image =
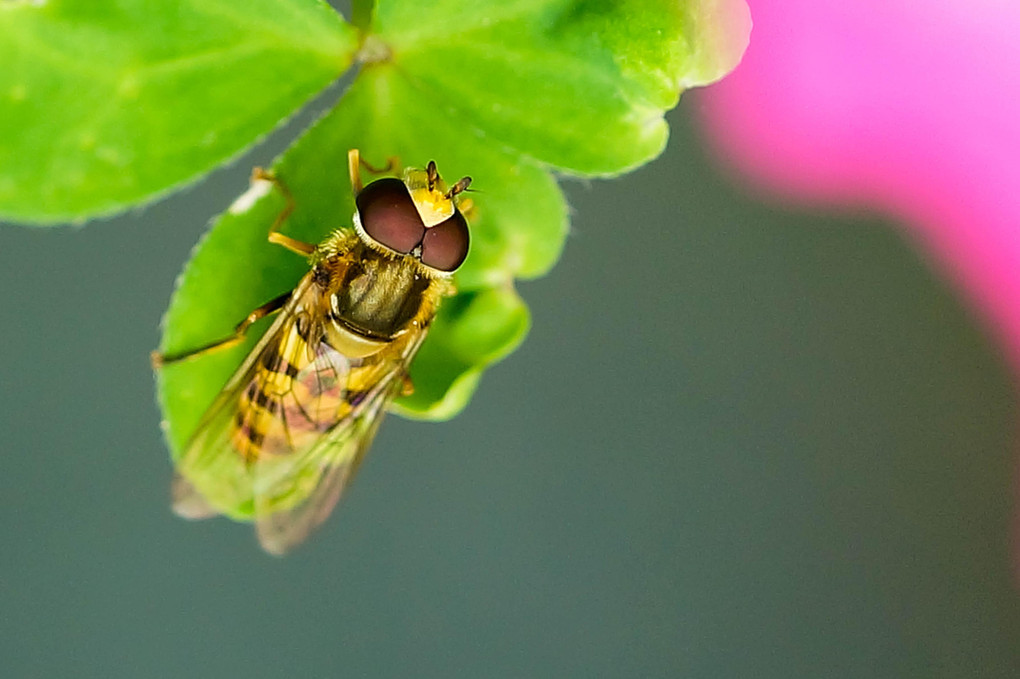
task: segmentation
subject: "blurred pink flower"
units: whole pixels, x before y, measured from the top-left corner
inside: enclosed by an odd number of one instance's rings
[[[872,206],[897,218],[971,297],[1001,342],[1015,370],[1020,371],[1020,11],[1020,0],[858,0],[854,2],[807,0],[749,0],[755,28],[742,63],[730,77],[700,95],[711,139],[728,160],[767,189],[804,202]],[[1014,566],[1020,583],[1020,517],[1015,521]]]
[[[967,292],[1001,340],[1015,369],[1020,366],[1020,0],[859,0],[852,2],[808,0],[749,0],[755,28],[742,63],[729,78],[699,94],[711,140],[730,161],[764,188],[805,202],[872,206],[899,219]]]

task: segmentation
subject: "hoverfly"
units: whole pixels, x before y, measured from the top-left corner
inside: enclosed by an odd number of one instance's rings
[[[431,161],[425,169],[406,168],[402,178],[384,177],[362,186],[361,167],[377,173],[352,149],[347,160],[356,207],[351,230],[336,231],[316,246],[295,240],[278,231],[295,206],[283,181],[257,168],[253,179],[270,181],[287,197],[287,205],[270,227],[269,240],[309,259],[310,269],[293,290],[252,311],[227,338],[181,354],[152,356],[156,367],[198,356],[240,342],[250,325],[273,312],[280,313],[204,415],[179,458],[172,489],[174,510],[188,519],[222,514],[253,517],[259,542],[267,552],[282,554],[301,542],[327,517],[364,457],[390,400],[411,387],[407,369],[425,338],[442,298],[453,292],[451,277],[468,255],[469,235],[465,215],[470,203],[461,196],[472,180],[467,176],[448,188]],[[222,470],[241,461],[243,473],[225,476]]]

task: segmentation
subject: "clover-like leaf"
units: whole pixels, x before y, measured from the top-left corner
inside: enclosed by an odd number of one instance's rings
[[[398,400],[395,408],[404,415],[440,420],[456,414],[469,400],[485,367],[509,353],[523,338],[529,324],[528,310],[513,288],[514,279],[541,276],[558,260],[567,232],[566,205],[550,171],[606,175],[619,173],[651,159],[661,151],[667,132],[662,113],[676,103],[681,87],[714,79],[736,63],[731,54],[713,53],[722,33],[711,21],[723,5],[743,5],[742,0],[608,2],[564,0],[518,0],[514,2],[462,2],[446,0],[425,6],[404,0],[380,0],[361,50],[362,71],[337,105],[276,161],[273,170],[293,192],[297,207],[283,230],[295,238],[316,243],[336,228],[350,228],[354,205],[346,173],[346,151],[356,147],[370,164],[382,166],[390,156],[419,167],[434,159],[447,179],[473,176],[472,244],[468,258],[455,277],[459,295],[445,302],[412,368],[415,393]],[[284,203],[277,191],[250,194],[216,222],[182,275],[167,315],[162,349],[173,354],[229,334],[234,324],[256,306],[292,288],[308,267],[299,257],[265,241],[267,229]],[[160,390],[172,447],[179,452],[203,412],[257,338],[258,327],[241,347],[163,369]]]
[[[283,231],[306,242],[318,242],[336,228],[350,228],[355,205],[346,176],[346,153],[356,147],[371,164],[381,165],[393,156],[418,167],[434,159],[448,180],[472,175],[471,253],[455,277],[458,294],[444,304],[411,370],[417,391],[395,405],[403,414],[434,419],[453,416],[467,403],[485,367],[513,350],[528,330],[529,312],[513,287],[515,279],[541,276],[557,262],[567,233],[567,209],[552,172],[607,176],[615,175],[655,158],[667,140],[663,112],[675,104],[682,88],[717,78],[737,61],[748,27],[720,28],[722,16],[747,16],[743,0],[444,0],[426,4],[405,0],[380,0],[370,15],[356,2],[357,31],[320,0],[252,0],[240,6],[227,0],[118,0],[97,4],[58,0],[0,0],[0,216],[36,223],[83,219],[151,199],[209,170],[251,144],[358,60],[363,69],[338,104],[274,163],[273,170],[293,191],[297,207]],[[226,336],[250,310],[292,288],[307,269],[307,261],[265,241],[268,228],[284,203],[279,191],[262,182],[215,221],[181,276],[165,319],[161,350],[176,354]],[[172,449],[180,451],[200,417],[267,324],[265,320],[237,347],[164,367],[159,387]]]
[[[151,198],[195,178],[248,147],[346,70],[357,47],[357,33],[322,0],[112,0],[100,3],[60,0],[37,2],[1,0],[0,5],[0,217],[25,222],[50,223],[109,213]]]

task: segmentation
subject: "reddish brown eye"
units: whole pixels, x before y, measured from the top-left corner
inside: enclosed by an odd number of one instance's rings
[[[457,269],[467,256],[469,244],[469,235],[466,220],[460,212],[456,211],[453,215],[441,223],[426,230],[422,243],[421,262],[428,266],[441,271],[451,272]]]
[[[405,185],[401,180],[394,178],[383,178],[368,184],[355,198],[362,228],[369,237],[388,248],[403,254],[409,253],[421,242],[425,232],[425,227]]]

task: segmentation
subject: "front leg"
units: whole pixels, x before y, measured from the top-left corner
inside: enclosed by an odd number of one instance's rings
[[[372,174],[394,174],[400,165],[399,158],[396,156],[389,157],[385,166],[381,168],[376,168],[365,161],[361,157],[359,149],[350,149],[348,153],[348,168],[352,191],[355,197],[363,191],[363,184],[360,172],[362,167]]]
[[[292,214],[296,204],[293,196],[284,182],[274,174],[259,167],[255,167],[252,174],[252,181],[262,180],[271,182],[283,195],[286,202],[285,206],[277,216],[271,227],[267,238],[270,243],[280,245],[293,252],[307,257],[315,251],[315,246],[293,238],[278,231],[286,219]]]

